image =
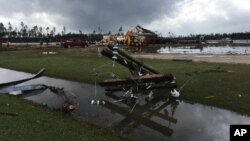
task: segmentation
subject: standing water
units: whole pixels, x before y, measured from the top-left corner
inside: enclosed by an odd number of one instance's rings
[[[226,45],[228,46],[214,46],[198,47],[192,46],[174,47],[162,47],[156,52],[163,54],[202,54],[206,55],[211,54],[229,55],[234,54],[246,55],[250,54],[250,47],[248,46],[230,46]]]
[[[131,113],[131,108],[126,104],[112,102],[118,99],[116,94],[105,94],[104,88],[98,86],[96,89],[96,99],[104,99],[107,103],[104,105],[91,105],[90,100],[94,98],[95,89],[94,85],[46,77],[42,77],[19,85],[44,84],[50,86],[63,87],[71,98],[77,103],[77,109],[71,114],[74,116],[78,116],[82,117],[88,121],[97,125],[111,128],[123,134],[130,136],[136,140],[150,140],[162,141],[160,140],[186,141],[190,140],[195,141],[207,141],[216,140],[225,141],[229,140],[229,128],[230,124],[250,124],[250,118],[246,116],[243,116],[227,110],[217,108],[194,103],[190,103],[185,101],[165,99],[160,99],[154,98],[148,102],[140,102]],[[46,90],[38,94],[24,98],[39,104],[43,104],[45,103],[52,108],[61,108],[63,101],[63,99],[57,95],[53,94],[50,90]],[[4,69],[0,69],[0,73],[1,83],[23,78],[31,76],[31,74],[20,72]]]

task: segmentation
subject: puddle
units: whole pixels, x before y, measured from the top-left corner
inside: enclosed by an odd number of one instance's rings
[[[250,47],[246,46],[215,46],[200,47],[190,46],[186,46],[182,47],[163,47],[156,51],[161,54],[202,54],[207,55],[211,54],[226,55],[238,54],[241,55],[246,55],[250,54]]]
[[[229,124],[250,124],[250,118],[245,116],[239,115],[230,111],[203,105],[191,103],[183,101],[164,99],[164,100],[155,98],[148,102],[140,102],[134,109],[132,113],[130,111],[131,107],[126,104],[120,103],[113,103],[112,101],[116,100],[121,93],[109,94],[105,94],[104,88],[97,86],[96,99],[102,99],[106,100],[106,104],[102,106],[89,104],[90,100],[94,98],[94,92],[95,88],[94,85],[46,77],[42,77],[22,84],[20,85],[42,84],[59,87],[64,87],[65,90],[71,98],[76,97],[75,102],[78,103],[77,109],[71,114],[80,116],[92,123],[101,126],[112,128],[119,132],[126,134],[137,140],[158,140],[156,141],[167,140],[179,141],[183,140],[187,141],[190,140],[194,141],[229,140]],[[40,104],[46,103],[50,108],[61,108],[63,103],[63,99],[57,95],[54,94],[48,89],[39,94],[27,97],[25,99],[33,101]],[[0,69],[0,73],[1,83],[6,82],[12,79],[12,77],[16,79],[31,76],[31,74],[3,69]]]

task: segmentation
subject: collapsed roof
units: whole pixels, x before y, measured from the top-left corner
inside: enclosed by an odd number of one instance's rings
[[[130,31],[128,31],[135,34],[144,35],[157,35],[157,34],[147,29],[141,27],[141,26],[138,25],[135,27]]]

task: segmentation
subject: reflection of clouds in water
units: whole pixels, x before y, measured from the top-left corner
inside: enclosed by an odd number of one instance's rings
[[[230,124],[246,124],[250,122],[250,121],[249,117],[240,116],[235,113],[226,110],[215,108],[210,108],[209,106],[205,106],[198,104],[190,105],[192,104],[182,103],[178,108],[175,117],[178,121],[177,125],[171,127],[174,129],[174,133],[172,137],[173,140],[201,140],[205,141],[216,140],[229,140],[229,128]]]
[[[26,78],[32,76],[32,74],[27,73],[24,75],[21,73],[16,73],[16,71],[11,71],[7,69],[0,68],[0,76],[1,80],[0,78],[0,83],[4,83],[12,81],[14,81]],[[38,69],[37,71],[39,71]]]

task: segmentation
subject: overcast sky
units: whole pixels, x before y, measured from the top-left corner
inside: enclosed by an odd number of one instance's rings
[[[167,36],[169,32],[173,33],[176,35],[200,34],[221,33],[244,32],[250,32],[250,0],[0,0],[0,22],[4,23],[5,27],[8,27],[7,23],[10,22],[15,27],[20,28],[20,22],[23,21],[30,29],[35,25],[45,27],[49,26],[51,29],[56,26],[57,32],[61,32],[64,25],[66,28],[67,32],[78,32],[80,28],[84,33],[88,33],[98,29],[99,26],[105,34],[110,31],[113,33],[117,33],[120,26],[122,26],[124,31],[127,31],[137,25],[144,27],[162,34],[163,36]]]

